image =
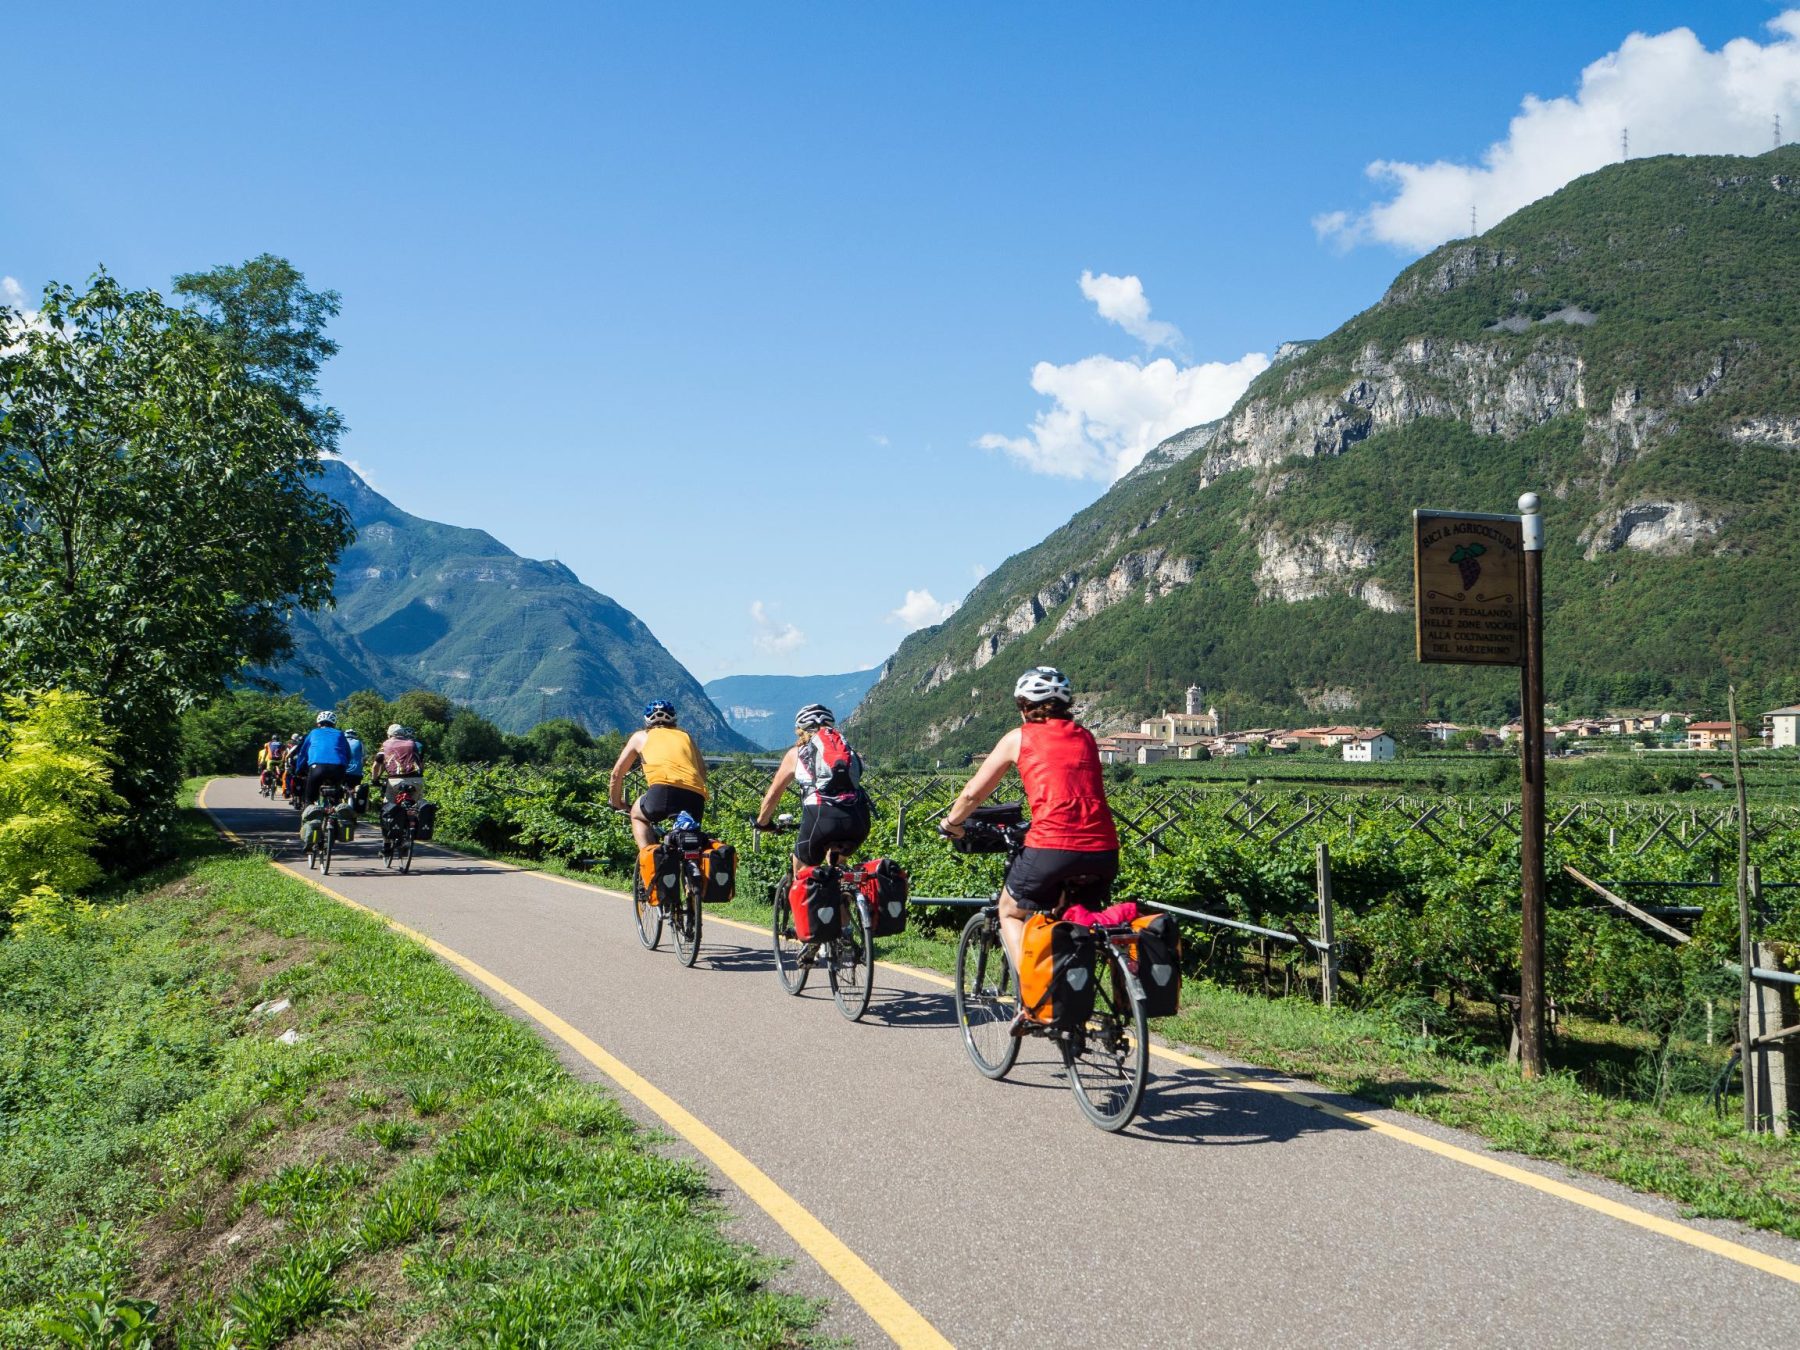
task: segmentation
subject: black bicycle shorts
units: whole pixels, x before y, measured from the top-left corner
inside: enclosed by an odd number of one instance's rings
[[[707,800],[700,792],[668,785],[652,785],[640,796],[637,803],[638,812],[651,823],[658,823],[672,818],[684,810],[697,822],[702,822]]]
[[[1082,851],[1026,847],[1006,871],[1005,889],[1022,908],[1035,911],[1055,911],[1065,902],[1093,909],[1103,908],[1109,903],[1112,884],[1117,875],[1119,863],[1118,850]]]
[[[346,771],[344,766],[331,764],[311,764],[307,766],[304,792],[304,804],[309,806],[318,801],[321,788],[328,783],[344,786],[346,779]]]
[[[804,806],[793,849],[794,856],[804,865],[817,866],[825,860],[827,849],[834,847],[846,853],[854,852],[866,839],[871,830],[870,808],[864,799],[849,807],[825,803]]]

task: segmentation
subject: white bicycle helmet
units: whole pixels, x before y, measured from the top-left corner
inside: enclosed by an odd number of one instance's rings
[[[795,727],[797,731],[811,731],[823,727],[835,727],[835,716],[831,709],[822,704],[815,703],[801,708],[795,715]]]
[[[335,727],[337,719],[335,713],[329,710],[319,711],[315,720],[315,725],[321,727]]]
[[[1057,702],[1067,706],[1073,702],[1072,687],[1069,680],[1060,670],[1050,667],[1034,667],[1021,675],[1015,685],[1014,698],[1029,703]]]
[[[386,731],[387,737],[391,738],[400,737],[404,731],[402,724],[395,723],[388,726]]]

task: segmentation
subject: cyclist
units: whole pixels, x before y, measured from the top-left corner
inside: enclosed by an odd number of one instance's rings
[[[656,841],[652,826],[686,811],[698,825],[703,819],[707,797],[705,762],[690,735],[678,728],[675,706],[661,699],[646,703],[643,712],[645,727],[629,736],[611,772],[609,802],[614,810],[623,809],[625,777],[641,758],[648,788],[631,807],[630,817],[633,834],[639,849],[651,847]]]
[[[1073,693],[1068,677],[1053,667],[1035,667],[1019,677],[1013,694],[1022,719],[1021,726],[1004,734],[940,822],[941,831],[953,838],[962,836],[964,820],[996,789],[1009,770],[1017,767],[1031,816],[1027,845],[1007,871],[998,907],[1002,938],[1014,969],[1018,969],[1025,921],[1032,912],[1056,910],[1064,901],[1097,910],[1106,906],[1118,868],[1119,841],[1104,789],[1101,764],[1093,735],[1073,719]]]
[[[423,747],[402,724],[390,724],[387,729],[387,734],[373,761],[374,779],[381,786],[383,805],[390,803],[401,789],[411,788],[416,796],[422,789]]]
[[[296,774],[304,785],[303,806],[310,806],[318,800],[320,789],[327,783],[344,784],[350,756],[349,744],[343,733],[336,728],[336,715],[328,709],[317,714],[314,729],[301,741],[295,757]]]
[[[870,802],[860,784],[862,761],[836,728],[834,714],[828,707],[816,703],[800,709],[795,716],[796,744],[787,750],[761,802],[756,819],[757,829],[767,829],[788,785],[798,783],[802,801],[802,820],[792,849],[797,868],[824,863],[829,849],[835,849],[847,855],[859,848],[870,832]]]
[[[365,749],[363,741],[354,729],[345,729],[344,734],[348,747],[349,755],[346,765],[345,780],[359,811],[366,810],[366,798],[362,793],[365,763]]]
[[[271,733],[266,742],[259,746],[257,758],[259,778],[266,780],[270,775],[279,773],[285,747],[279,733]]]

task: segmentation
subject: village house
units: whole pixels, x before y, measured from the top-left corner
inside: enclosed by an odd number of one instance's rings
[[[1691,722],[1687,729],[1686,745],[1688,749],[1698,751],[1710,751],[1729,748],[1733,731],[1732,724],[1724,721]],[[1748,729],[1740,726],[1737,732],[1741,744],[1748,739]]]
[[[1793,705],[1768,712],[1763,715],[1765,743],[1774,748],[1800,748],[1800,705]]]
[[[1456,737],[1464,728],[1455,723],[1442,721],[1432,721],[1422,724],[1421,730],[1429,738],[1440,743],[1447,743]]]
[[[1395,759],[1396,743],[1393,737],[1383,730],[1373,729],[1358,732],[1355,736],[1342,743],[1342,759],[1347,762],[1386,762]]]

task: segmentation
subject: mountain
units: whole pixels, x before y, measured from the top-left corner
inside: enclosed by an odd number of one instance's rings
[[[1418,665],[1413,660],[1411,508],[1512,512],[1526,489],[1544,497],[1547,695],[1555,702],[1723,709],[1726,678],[1748,682],[1757,707],[1800,694],[1800,626],[1790,618],[1800,559],[1800,335],[1792,311],[1800,286],[1800,147],[1756,157],[1665,157],[1628,162],[1582,177],[1475,238],[1447,244],[1403,270],[1379,302],[1318,342],[1288,344],[1224,419],[1171,437],[1087,510],[983,579],[951,620],[908,637],[854,718],[864,745],[894,751],[979,749],[1013,720],[1008,697],[1017,670],[1044,661],[1070,672],[1090,720],[1111,728],[1169,706],[1195,681],[1235,727],[1292,719],[1418,720],[1422,715],[1502,717],[1518,705],[1513,671]]]
[[[831,708],[841,720],[847,717],[881,676],[881,666],[840,675],[802,676],[728,676],[708,682],[703,688],[733,729],[766,749],[784,749],[793,743],[792,713],[809,704],[822,703]]]
[[[375,688],[390,698],[414,686],[440,691],[515,733],[552,717],[571,717],[594,731],[636,728],[644,701],[661,696],[677,704],[683,725],[708,749],[746,751],[756,747],[730,729],[697,682],[635,615],[591,588],[560,563],[521,558],[485,532],[425,520],[398,509],[340,461],[327,461],[321,487],[348,510],[358,536],[338,561],[335,610],[297,615],[292,623],[297,655],[274,678],[321,704],[359,688]]]

